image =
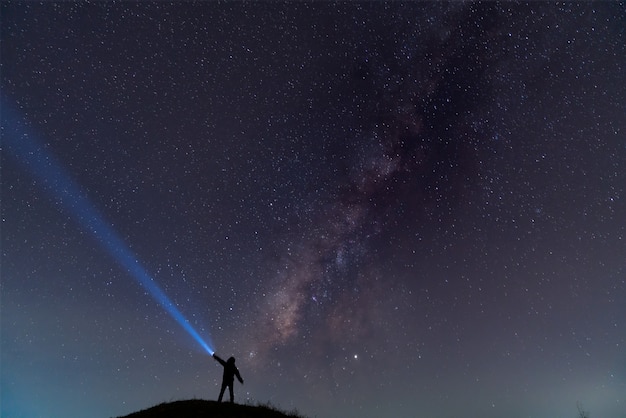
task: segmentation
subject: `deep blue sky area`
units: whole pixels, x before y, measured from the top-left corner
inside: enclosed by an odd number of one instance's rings
[[[317,418],[576,418],[579,404],[595,418],[626,418],[626,5],[622,2],[511,3],[429,2],[5,2],[0,3],[1,185],[1,417],[114,417],[176,399],[217,399],[223,370],[200,344],[200,339],[223,357],[235,356],[245,384],[235,386],[236,402],[267,402]]]

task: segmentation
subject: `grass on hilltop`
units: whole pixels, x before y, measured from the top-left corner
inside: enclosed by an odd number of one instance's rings
[[[173,417],[182,418],[205,418],[209,417],[214,418],[305,418],[296,411],[290,412],[285,412],[281,411],[269,403],[263,404],[250,405],[232,404],[227,402],[221,403],[214,401],[195,399],[163,403],[150,408],[119,417],[120,418],[169,418]]]

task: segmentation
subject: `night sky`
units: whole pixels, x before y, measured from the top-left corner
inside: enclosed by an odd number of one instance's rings
[[[399,3],[156,2],[27,3],[4,1],[0,4],[2,125],[1,184],[1,417],[112,417],[181,398],[217,399],[222,369],[119,259],[123,247],[219,355],[236,357],[245,385],[235,384],[236,402],[265,402],[315,418],[379,417],[452,418],[576,418],[578,401],[593,418],[626,418],[626,6],[623,2],[581,3]],[[116,245],[94,231],[100,225],[120,238]]]

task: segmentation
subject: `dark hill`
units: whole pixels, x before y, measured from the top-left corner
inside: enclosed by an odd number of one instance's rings
[[[184,400],[160,404],[153,407],[118,418],[229,418],[305,418],[297,413],[284,413],[271,406],[265,405],[259,405],[255,406],[226,403],[219,403],[214,401],[200,400]]]

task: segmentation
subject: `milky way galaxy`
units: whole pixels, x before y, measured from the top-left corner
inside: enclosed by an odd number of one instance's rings
[[[2,180],[1,415],[6,417],[119,416],[175,399],[217,399],[222,371],[186,329],[197,331],[223,357],[235,356],[246,385],[234,387],[236,402],[268,402],[313,417],[398,417],[565,418],[578,416],[577,404],[593,417],[626,418],[626,238],[625,172],[626,156],[626,8],[622,2],[548,3],[394,2],[157,2],[40,3],[7,1],[1,4]],[[102,226],[162,293],[187,324],[182,328],[134,277],[129,263],[120,263],[61,196],[71,195],[91,206]],[[72,182],[71,190],[56,187],[40,168],[54,160]],[[39,151],[16,152],[29,140],[40,142]]]

